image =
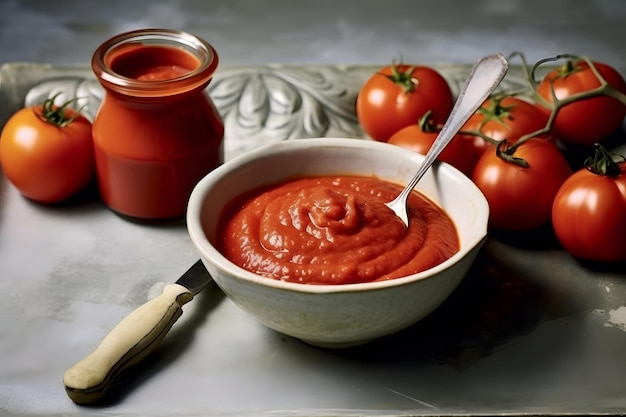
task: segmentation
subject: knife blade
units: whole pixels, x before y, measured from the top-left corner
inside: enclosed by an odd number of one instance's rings
[[[140,362],[157,346],[182,314],[182,306],[188,302],[213,280],[199,259],[175,283],[166,285],[161,294],[147,302],[132,312],[116,325],[91,354],[71,367],[64,373],[63,380],[66,392],[70,399],[78,404],[89,404],[102,398],[118,375],[124,370]]]

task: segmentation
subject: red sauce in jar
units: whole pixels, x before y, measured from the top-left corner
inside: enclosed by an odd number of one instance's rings
[[[200,65],[198,58],[179,48],[168,46],[152,46],[144,45],[140,47],[127,48],[113,58],[110,64],[112,70],[117,73],[123,76],[141,81],[161,81],[176,78],[188,73]]]
[[[402,277],[426,270],[443,262],[459,250],[459,240],[455,225],[441,208],[421,193],[414,191],[409,198],[410,223],[408,228],[385,203],[394,199],[403,188],[399,185],[371,177],[347,176],[301,178],[251,192],[236,199],[223,211],[220,250],[232,262],[250,271],[269,278],[308,284],[345,284],[386,280]]]
[[[103,201],[113,210],[128,217],[147,220],[183,218],[190,193],[199,180],[222,162],[223,121],[205,89],[209,83],[217,65],[217,55],[209,45],[197,38],[192,49],[188,40],[189,35],[167,30],[145,30],[119,35],[105,43],[94,54],[91,66],[106,92],[93,124],[93,131],[98,183]]]

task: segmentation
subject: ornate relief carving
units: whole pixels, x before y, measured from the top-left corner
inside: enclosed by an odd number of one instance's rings
[[[355,114],[355,101],[360,85],[380,67],[374,66],[295,66],[269,65],[249,67],[228,67],[218,70],[207,90],[225,120],[225,154],[226,160],[239,153],[273,141],[322,136],[349,137],[365,137]],[[56,95],[59,103],[74,97],[79,97],[78,104],[87,116],[93,119],[103,97],[103,90],[93,76],[72,74],[64,75],[60,74],[38,80],[26,93],[24,104],[28,105],[41,102],[47,98]],[[470,65],[432,65],[446,77],[455,93],[459,90],[469,72]],[[503,83],[502,88],[518,90],[526,86],[522,68],[512,67]]]

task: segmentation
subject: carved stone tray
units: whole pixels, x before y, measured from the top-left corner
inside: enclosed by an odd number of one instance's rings
[[[130,222],[105,209],[93,189],[62,206],[48,207],[28,202],[0,175],[0,387],[0,414],[12,416],[201,416],[504,415],[623,414],[626,407],[626,266],[581,264],[562,251],[549,229],[527,234],[491,235],[465,280],[447,302],[426,319],[407,330],[357,348],[336,351],[314,348],[260,326],[214,288],[209,288],[185,308],[185,313],[154,355],[124,377],[107,403],[91,407],[77,407],[65,395],[61,380],[64,370],[88,353],[121,318],[179,276],[197,258],[183,224],[144,225]],[[370,66],[266,66],[220,68],[208,88],[226,123],[226,159],[269,141],[323,136],[364,137],[353,112],[358,87],[378,68]],[[16,109],[60,92],[59,100],[80,96],[88,115],[93,118],[103,94],[88,68],[15,63],[0,69],[0,126]],[[468,65],[435,65],[457,91],[470,70]],[[523,72],[514,66],[505,80],[506,88],[524,85]]]

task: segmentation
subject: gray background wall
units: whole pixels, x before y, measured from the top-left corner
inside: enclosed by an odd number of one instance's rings
[[[111,0],[99,1],[77,0],[3,0],[0,4],[0,62],[27,61],[87,65],[94,50],[104,40],[120,32],[145,27],[167,27],[194,32],[212,43],[220,55],[222,65],[270,63],[347,63],[384,64],[402,55],[405,61],[432,62],[472,62],[485,53],[521,51],[532,61],[564,52],[584,54],[609,63],[626,73],[626,0],[379,0],[316,0],[312,1],[266,0],[166,0]]]

